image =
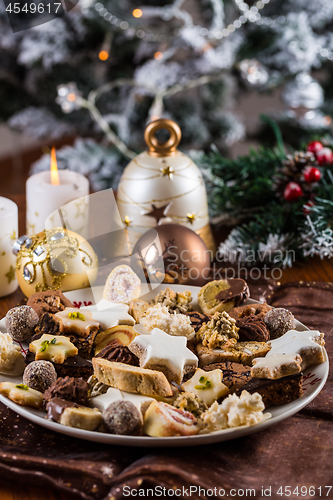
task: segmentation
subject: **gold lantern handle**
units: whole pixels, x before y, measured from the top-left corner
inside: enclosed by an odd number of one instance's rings
[[[181,137],[181,130],[177,123],[169,119],[158,119],[148,124],[145,131],[144,137],[146,143],[148,147],[148,154],[152,156],[159,157],[170,156],[175,155],[177,151],[177,147],[180,141]],[[166,142],[162,143],[158,141],[155,135],[159,129],[166,129],[170,134],[169,138]]]

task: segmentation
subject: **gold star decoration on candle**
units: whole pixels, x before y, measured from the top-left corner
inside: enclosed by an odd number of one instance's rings
[[[35,233],[35,229],[36,225],[34,224],[28,223],[27,226],[27,234],[30,235],[34,235]]]
[[[76,218],[81,217],[79,216],[85,217],[86,215],[87,202],[83,199],[79,200],[81,201],[75,203],[77,210],[75,217]]]
[[[191,225],[193,225],[193,223],[196,218],[195,214],[193,213],[188,213],[187,216],[187,218]]]
[[[15,270],[13,266],[10,266],[10,267],[9,271],[4,275],[6,276],[8,280],[8,284],[12,283],[10,282],[14,280],[15,280]]]
[[[11,240],[14,241],[17,239],[16,231],[14,229],[10,237]]]
[[[149,212],[143,214],[144,216],[148,216],[152,217],[156,219],[156,223],[159,224],[160,220],[166,217],[167,214],[173,202],[169,202],[169,203],[160,207],[156,207],[155,203],[151,205],[153,209]]]
[[[171,166],[164,166],[166,167],[162,167],[160,170],[163,175],[163,177],[167,176],[171,179],[172,179],[174,171]]]
[[[126,215],[123,222],[124,223],[126,227],[130,226],[133,221],[127,216],[129,215]]]

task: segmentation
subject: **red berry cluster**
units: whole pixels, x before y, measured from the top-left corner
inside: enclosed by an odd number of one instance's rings
[[[317,141],[313,141],[309,143],[307,147],[307,151],[312,152],[315,156],[317,161],[320,166],[328,165],[333,163],[333,154],[332,150],[328,147],[324,147],[324,146],[321,142]]]
[[[333,153],[331,149],[324,146],[321,142],[317,141],[313,141],[307,145],[307,151],[313,153],[316,159],[319,166],[329,165],[333,163]],[[289,182],[286,187],[284,191],[284,197],[286,201],[294,201],[298,199],[303,196],[303,191],[301,187],[298,183],[294,182]],[[307,167],[303,172],[305,183],[314,183],[319,181],[321,177],[321,173],[319,169],[315,167]]]

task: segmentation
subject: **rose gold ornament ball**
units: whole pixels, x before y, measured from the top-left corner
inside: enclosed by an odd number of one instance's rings
[[[170,223],[166,223],[157,226],[151,229],[141,236],[134,247],[132,254],[132,261],[133,271],[136,267],[144,265],[148,273],[151,280],[162,281],[166,283],[175,284],[195,285],[200,286],[204,284],[209,277],[210,266],[211,262],[211,254],[208,250],[203,240],[193,231],[186,226]]]

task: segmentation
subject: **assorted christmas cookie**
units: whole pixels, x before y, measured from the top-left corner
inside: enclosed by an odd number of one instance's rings
[[[266,313],[263,319],[270,333],[270,338],[275,339],[280,337],[290,330],[293,330],[295,325],[295,318],[291,312],[283,308],[276,308],[272,309]]]
[[[228,349],[236,344],[239,338],[238,329],[236,325],[236,321],[225,312],[219,313],[217,312],[208,323],[204,324],[199,330],[196,335],[199,342],[201,342],[203,346],[212,349],[217,348]]]
[[[263,318],[258,315],[252,314],[251,315],[242,317],[236,320],[236,326],[239,330],[238,331],[239,341],[249,341],[266,342],[270,340],[270,333]]]
[[[191,324],[190,318],[184,314],[171,314],[166,306],[161,304],[157,304],[149,308],[146,313],[140,320],[140,324],[144,326],[148,331],[152,331],[155,328],[162,330],[170,335],[177,336],[185,336],[189,341],[195,336],[195,332]]]
[[[301,397],[303,393],[302,387],[303,375],[301,372],[296,374],[273,380],[260,378],[251,378],[241,389],[237,391],[237,395],[240,395],[241,391],[245,390],[251,394],[257,393],[261,395],[263,401],[266,408],[273,406],[283,405],[284,404],[289,403]]]
[[[191,309],[192,296],[190,291],[178,292],[173,291],[169,288],[166,288],[159,293],[151,303],[154,304],[160,304],[166,307],[169,312],[180,313],[188,313]]]
[[[114,340],[118,340],[124,345],[128,346],[135,338],[138,334],[132,326],[122,325],[118,325],[120,326],[115,326],[104,331],[99,333],[95,339],[95,355],[97,355],[100,351],[106,347]]]
[[[319,364],[325,362],[324,339],[324,334],[314,330],[302,331],[290,330],[282,336],[270,342],[271,349],[267,356],[273,356],[282,353],[285,355],[300,355],[302,359],[301,364],[301,371],[310,366]]]
[[[34,361],[27,365],[24,371],[23,376],[23,383],[29,387],[43,393],[49,388],[53,385],[57,378],[57,374],[53,364],[51,362],[43,360],[38,361]]]
[[[246,365],[251,366],[254,358],[266,356],[269,351],[270,351],[271,347],[268,343],[249,341],[247,342],[238,342],[227,349],[218,349],[220,348],[210,349],[199,344],[195,347],[199,358],[199,366],[204,366],[211,363],[216,363],[228,361],[239,363]]]
[[[193,414],[165,403],[153,401],[145,414],[143,432],[149,436],[155,437],[184,436],[197,435],[200,429],[200,424]]]
[[[100,351],[98,353],[96,356],[113,362],[119,362],[135,366],[140,366],[139,359],[135,354],[131,352],[129,348],[117,339],[113,339],[109,344]]]
[[[7,331],[12,337],[15,340],[20,342],[25,341],[29,341],[34,333],[34,330],[39,320],[39,317],[35,310],[29,306],[20,306],[12,308],[8,311],[6,315],[5,320]]]
[[[75,308],[65,308],[63,311],[59,312],[54,315],[54,319],[59,325],[59,330],[60,334],[69,334],[74,335],[85,338],[89,336],[93,333],[98,333],[99,327],[99,323],[93,319],[91,311],[86,310],[80,311]]]
[[[5,322],[8,333],[0,333],[0,372],[9,376],[23,375],[22,383],[0,382],[0,393],[17,403],[47,412],[47,418],[68,427],[120,435],[161,437],[203,434],[225,429],[258,424],[271,416],[262,410],[270,406],[286,404],[302,396],[302,369],[326,361],[323,336],[319,331],[296,332],[294,316],[287,309],[274,309],[266,304],[241,304],[249,297],[248,286],[243,279],[228,279],[209,282],[200,289],[198,299],[201,310],[191,311],[192,297],[190,291],[176,292],[166,287],[149,303],[138,298],[140,292],[139,279],[128,266],[121,265],[112,270],[104,289],[104,298],[95,305],[75,308],[61,292],[50,291],[33,294],[25,306],[19,306],[8,311]],[[30,342],[26,360],[13,340]]]
[[[202,400],[209,406],[215,401],[225,395],[229,393],[228,387],[222,383],[223,374],[220,369],[216,369],[208,372],[201,369],[197,369],[193,377],[186,382],[181,385],[183,390],[194,394]]]
[[[209,364],[203,367],[203,371],[209,371],[218,369],[222,371],[223,377],[223,382],[228,388],[230,393],[233,393],[240,389],[252,379],[251,374],[251,367],[239,363],[227,361],[225,362],[215,363]]]
[[[27,306],[32,307],[38,315],[40,317],[45,313],[55,314],[59,311],[61,311],[67,307],[74,307],[70,300],[66,298],[64,294],[59,290],[47,290],[42,292],[38,292],[30,296],[27,302]]]
[[[293,374],[301,372],[301,367],[302,359],[299,354],[275,354],[262,358],[254,359],[252,363],[251,376],[257,378],[279,379],[285,376],[293,375]]]
[[[74,356],[78,353],[78,349],[70,341],[68,337],[58,335],[56,336],[44,334],[37,340],[35,340],[29,344],[29,351],[35,354],[35,360],[47,360],[59,364],[63,363],[67,358]]]
[[[104,410],[102,415],[104,423],[108,431],[112,434],[129,435],[138,434],[142,427],[143,421],[141,412],[138,409],[130,400],[119,400],[112,403]]]
[[[102,358],[93,358],[94,373],[99,382],[101,382],[109,386],[117,388],[123,391],[135,393],[153,397],[157,396],[168,397],[173,396],[173,391],[164,373],[160,371],[138,367],[121,363],[117,363],[111,362]]]
[[[217,280],[209,282],[200,289],[198,296],[198,301],[202,311],[206,314],[212,315],[216,312],[221,312],[223,311],[228,312],[233,308],[243,303],[250,296],[248,284],[243,279],[228,279],[224,280]]]
[[[187,342],[186,337],[182,336],[177,337],[168,335],[162,330],[156,328],[152,330],[151,335],[138,335],[129,346],[130,350],[139,357],[141,367],[160,371],[164,373],[169,381],[180,384],[187,370],[194,368],[198,365],[198,359],[196,355],[186,347]]]
[[[23,372],[25,367],[24,358],[18,345],[14,343],[12,337],[7,333],[0,333],[0,373],[6,375],[14,376],[21,375]]]
[[[96,431],[101,425],[103,421],[102,416],[99,410],[79,405],[70,401],[64,400],[57,398],[53,398],[46,404],[47,418],[66,426],[91,431]]]
[[[107,278],[103,293],[103,299],[109,300],[111,302],[129,304],[132,300],[136,299],[140,296],[141,288],[141,280],[128,265],[121,265],[114,268]]]
[[[0,383],[0,394],[4,395],[14,402],[22,406],[26,406],[31,407],[37,409],[41,409],[43,404],[43,394],[37,390],[33,389],[22,383],[20,384],[16,384],[12,382],[6,382],[8,381]]]

